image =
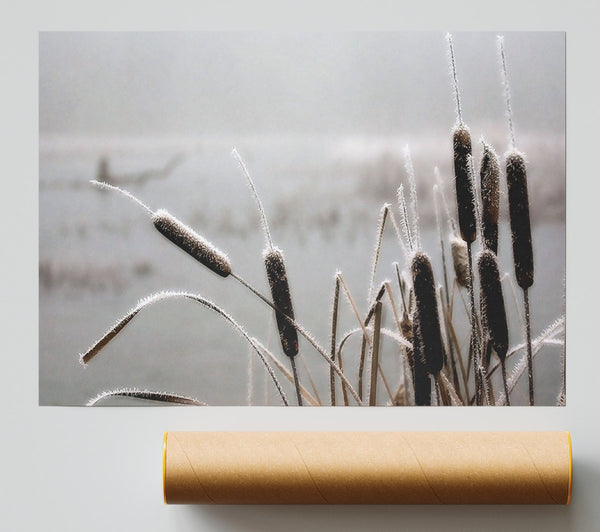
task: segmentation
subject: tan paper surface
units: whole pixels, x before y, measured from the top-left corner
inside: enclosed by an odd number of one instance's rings
[[[568,432],[169,432],[165,434],[163,463],[165,503],[225,504],[569,504],[571,488],[571,455],[570,438]]]

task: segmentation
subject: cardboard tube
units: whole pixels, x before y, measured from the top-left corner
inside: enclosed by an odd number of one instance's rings
[[[570,499],[572,468],[570,437],[567,432],[167,432],[164,437],[163,480],[165,503],[196,504],[568,504]]]

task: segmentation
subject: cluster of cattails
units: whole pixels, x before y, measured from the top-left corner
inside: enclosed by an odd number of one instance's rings
[[[270,297],[264,296],[234,271],[227,256],[192,229],[164,210],[152,210],[128,192],[112,185],[95,182],[98,186],[120,192],[139,204],[151,217],[154,227],[166,238],[218,276],[234,278],[270,306],[275,315],[281,350],[291,365],[291,374],[275,354],[250,335],[221,308],[200,296],[181,292],[158,294],[142,301],[81,356],[84,365],[94,357],[147,305],[167,297],[181,297],[194,300],[220,315],[237,330],[263,362],[284,404],[289,404],[278,378],[271,366],[272,362],[294,387],[298,404],[321,404],[313,384],[314,395],[301,385],[295,361],[300,358],[299,335],[303,336],[329,366],[330,405],[337,405],[336,386],[341,385],[344,405],[349,405],[350,395],[357,404],[377,405],[378,381],[382,380],[391,404],[439,405],[454,404],[496,404],[490,378],[497,367],[501,368],[503,392],[498,404],[509,404],[515,376],[507,377],[506,361],[511,354],[506,309],[498,261],[499,221],[502,173],[499,157],[491,146],[482,140],[483,151],[479,167],[479,180],[475,177],[471,133],[463,119],[452,37],[447,35],[458,120],[452,132],[452,148],[456,206],[455,217],[451,213],[441,187],[434,187],[434,198],[441,197],[448,222],[450,251],[454,275],[450,283],[446,263],[443,233],[437,203],[435,207],[443,262],[443,287],[436,284],[431,260],[421,247],[415,175],[408,146],[405,155],[410,194],[408,208],[402,184],[398,190],[399,225],[390,204],[383,204],[379,218],[376,245],[367,301],[369,310],[362,316],[340,271],[336,273],[331,322],[330,348],[326,351],[296,320],[283,252],[274,246],[264,208],[243,160],[235,150],[233,154],[242,170],[258,207],[266,242],[263,258]],[[501,63],[504,75],[511,144],[505,159],[515,279],[524,294],[527,362],[530,404],[534,404],[533,365],[534,346],[538,351],[542,341],[558,333],[558,326],[531,342],[528,290],[533,285],[534,273],[525,158],[516,148],[503,45],[500,40]],[[396,262],[397,288],[386,280],[376,292],[375,279],[386,222],[392,223],[409,271],[402,273]],[[404,370],[400,384],[392,389],[382,368],[381,341],[385,335],[397,343]],[[461,348],[453,322],[454,294],[468,292],[469,345],[467,356]],[[343,346],[354,333],[362,335],[357,392],[343,370]],[[182,404],[205,404],[185,396],[144,391],[115,390],[99,396],[93,403],[107,397],[123,395]],[[339,301],[342,288],[360,326],[342,336],[338,334]],[[384,299],[387,295],[397,331],[384,328]],[[473,248],[479,244],[481,250],[473,267]],[[394,302],[399,289],[402,308]],[[363,394],[363,379],[368,385],[368,394]],[[565,402],[563,385],[560,401]]]

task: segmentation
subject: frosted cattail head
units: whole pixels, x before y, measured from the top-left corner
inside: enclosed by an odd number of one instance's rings
[[[452,235],[450,239],[451,251],[456,280],[459,285],[465,287],[468,285],[468,278],[469,274],[468,267],[468,250],[467,245],[464,240],[463,240],[456,235]]]
[[[500,169],[497,155],[492,147],[483,142],[484,151],[481,162],[480,175],[481,196],[482,204],[482,229],[484,244],[486,248],[497,254],[498,244],[498,226],[500,195],[499,190],[499,181]]]
[[[411,264],[411,268],[416,306],[416,314],[418,318],[418,327],[419,339],[421,343],[422,357],[428,372],[433,375],[437,374],[443,367],[444,356],[434,278],[431,263],[427,255],[419,251],[414,257]]]
[[[159,232],[169,240],[214,272],[223,277],[227,277],[231,272],[231,266],[227,256],[190,228],[166,211],[161,209],[154,213],[152,219],[154,225]]]
[[[418,406],[429,406],[431,403],[431,383],[427,369],[423,357],[423,347],[419,325],[420,323],[419,317],[416,311],[413,316],[412,329],[413,342],[412,357],[408,358],[412,361],[412,369],[415,398],[415,404]]]
[[[274,305],[284,314],[293,320],[294,314],[286,271],[282,252],[276,248],[268,248],[264,253],[265,267]],[[298,351],[298,338],[296,329],[280,312],[276,312],[276,317],[282,348],[285,355],[291,358],[297,355]]]
[[[528,289],[534,282],[534,268],[529,209],[526,168],[525,160],[522,154],[516,150],[511,150],[506,155],[506,175],[508,187],[508,195],[515,273],[518,285],[523,289]]]
[[[462,238],[465,242],[470,243],[474,241],[476,236],[476,224],[475,199],[472,180],[471,179],[470,158],[472,150],[470,133],[468,128],[465,124],[460,124],[454,128],[453,137],[455,181],[458,211],[459,226]]]
[[[487,331],[491,345],[501,361],[505,359],[508,348],[508,333],[507,320],[503,295],[496,255],[489,250],[484,250],[480,255],[478,261],[478,268],[480,280],[480,297],[482,317],[483,324]]]

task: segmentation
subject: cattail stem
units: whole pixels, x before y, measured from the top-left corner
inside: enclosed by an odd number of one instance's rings
[[[344,406],[349,406],[349,401],[347,388],[344,386],[342,386],[342,394],[343,398]],[[337,356],[338,356],[339,366],[343,373],[343,360],[341,352],[341,347],[340,345],[340,349]]]
[[[95,180],[91,180],[90,183],[99,188],[105,190],[112,190],[117,192],[123,195],[135,203],[147,212],[150,216],[154,216],[154,212],[149,207],[136,197],[128,191],[116,186],[103,182]]]
[[[292,369],[293,376],[296,392],[298,404],[298,406],[303,406],[301,393],[300,390],[300,385],[295,361],[295,357],[290,357],[290,361]]]
[[[364,368],[366,357],[366,347],[368,342],[371,351],[373,347],[373,342],[366,329],[374,315],[376,304],[382,299],[385,287],[385,283],[384,282],[376,296],[375,301],[370,307],[364,322],[360,318],[357,309],[355,308],[357,318],[359,321],[364,334],[362,340],[359,360],[358,377],[358,392],[361,398],[364,398],[363,391]],[[348,292],[349,300],[352,301],[349,291]],[[344,290],[348,290],[346,286]]]
[[[371,304],[373,297],[374,287],[376,274],[381,248],[383,235],[385,227],[385,224],[389,208],[389,204],[384,204],[381,209],[378,222],[376,242],[369,287],[368,300],[369,304]]]
[[[401,184],[398,189],[397,194],[398,203],[400,215],[400,223],[409,249],[412,251],[415,249],[415,245],[413,241],[413,235],[411,234],[411,230],[407,211],[406,202],[403,189],[403,185]]]
[[[434,384],[434,388],[436,397],[436,406],[442,406],[441,396],[440,392],[440,388],[438,380],[435,376],[430,377],[432,378]]]
[[[456,105],[457,115],[460,123],[462,124],[462,111],[461,106],[460,95],[456,70],[453,40],[452,36],[449,32],[446,36],[448,42],[452,76],[453,82],[453,87],[456,100]]]
[[[331,324],[330,351],[330,356],[332,361],[335,362],[335,358],[337,337],[337,330],[339,299],[339,295],[340,281],[336,274],[333,302],[333,306]],[[335,377],[333,368],[329,367],[330,377],[330,394],[331,406],[336,406],[336,400]]]
[[[414,246],[414,250],[420,250],[421,246],[419,225],[418,204],[416,181],[414,169],[411,158],[409,146],[407,145],[404,150],[405,164],[405,168],[408,176],[410,192],[410,203],[412,218],[412,224],[411,231],[413,238]]]
[[[507,382],[506,367],[506,360],[502,358],[501,363],[501,368],[504,391],[506,399],[506,406],[510,406],[510,402],[509,393]]]
[[[369,393],[369,406],[375,406],[377,397],[377,380],[379,364],[379,356],[380,334],[381,325],[382,305],[381,301],[377,301],[375,305],[374,318],[374,323],[373,342],[371,350],[370,386]]]
[[[528,288],[523,290],[524,299],[525,319],[527,354],[528,373],[529,391],[529,402],[530,406],[534,406],[534,391],[533,368],[532,341],[531,343],[531,330],[530,309]]]
[[[470,301],[471,340],[472,361],[474,373],[476,396],[476,401],[477,405],[483,405],[483,385],[480,368],[481,364],[479,348],[479,337],[476,322],[476,312],[474,299],[473,278],[472,251],[470,243],[467,243],[468,261],[468,289]]]
[[[255,201],[261,218],[261,222],[265,235],[267,245],[271,251],[274,247],[267,219],[262,202],[258,194],[254,183],[243,160],[235,147],[232,152],[232,154],[237,161],[245,176]]]
[[[320,407],[323,404],[320,397],[314,380],[310,369],[307,364],[305,359],[302,353],[299,353],[298,356],[299,359],[302,364],[303,369],[306,374],[317,402]],[[301,385],[300,388],[304,388]]]
[[[503,80],[506,111],[509,127],[511,147],[515,147],[516,145],[514,127],[511,100],[511,94],[508,74],[507,70],[504,46],[504,36],[498,36],[497,38],[499,55]]]
[[[248,355],[248,381],[247,396],[247,400],[248,406],[253,406],[254,386],[254,359],[252,350],[249,346]]]
[[[442,265],[443,273],[444,285],[446,301],[446,305],[449,306],[450,303],[449,298],[449,288],[447,271],[446,262],[446,258],[443,234],[442,229],[439,212],[439,207],[437,197],[439,192],[439,188],[436,183],[433,187],[434,208],[439,240],[440,244]]]

